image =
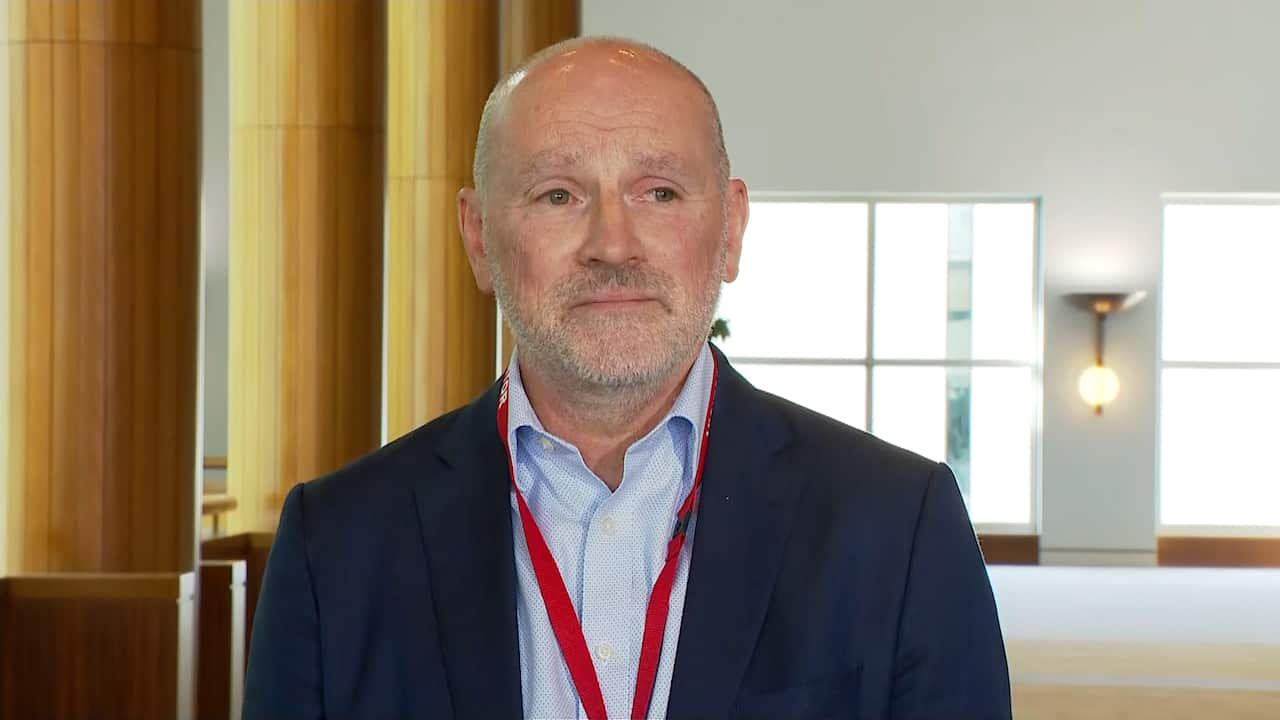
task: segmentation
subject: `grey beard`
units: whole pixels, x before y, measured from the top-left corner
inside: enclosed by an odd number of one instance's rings
[[[576,346],[571,332],[560,326],[531,323],[517,304],[510,286],[496,262],[490,261],[490,271],[498,303],[519,345],[521,357],[555,375],[564,383],[583,392],[604,391],[611,395],[643,392],[660,384],[679,368],[705,340],[713,318],[720,291],[722,267],[712,281],[710,295],[698,298],[697,318],[677,323],[668,329],[685,337],[652,337],[646,342],[667,348],[654,362],[643,365],[619,363],[620,367],[603,368],[589,361]],[[566,300],[590,292],[613,287],[656,291],[668,306],[675,292],[669,279],[639,272],[632,268],[610,268],[580,277],[554,290],[552,306],[563,307]]]

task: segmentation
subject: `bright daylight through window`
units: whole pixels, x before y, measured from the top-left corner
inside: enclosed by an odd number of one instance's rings
[[[734,364],[757,386],[953,467],[975,523],[1031,527],[1035,479],[1039,352],[1037,346],[1037,205],[1029,201],[973,202],[779,199],[753,201],[739,280],[726,286],[718,315],[728,321],[731,335],[722,345]]]
[[[1270,454],[1280,436],[1275,415],[1280,404],[1280,284],[1274,275],[1280,266],[1280,204],[1212,204],[1172,203],[1165,206],[1162,305],[1162,359],[1160,413],[1160,522],[1163,527],[1262,528],[1280,531],[1280,472]]]

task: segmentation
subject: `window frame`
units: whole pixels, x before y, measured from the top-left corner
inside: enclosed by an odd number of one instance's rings
[[[980,368],[1024,368],[1030,371],[1032,400],[1030,428],[1030,504],[1027,523],[974,523],[975,531],[985,535],[1037,535],[1041,524],[1041,501],[1043,414],[1044,278],[1042,257],[1043,217],[1041,196],[1019,194],[913,193],[862,193],[765,191],[750,193],[749,203],[820,203],[865,204],[867,208],[866,319],[865,358],[783,358],[760,356],[729,356],[734,365],[774,365],[846,367],[862,367],[865,371],[865,425],[868,432],[874,433],[872,412],[874,400],[873,371],[877,367]],[[1029,361],[978,359],[965,360],[910,358],[876,359],[874,339],[875,325],[875,296],[876,204],[1031,204],[1034,220],[1032,256],[1032,294],[1031,303],[1033,352]]]

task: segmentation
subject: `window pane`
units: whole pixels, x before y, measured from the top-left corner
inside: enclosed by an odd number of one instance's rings
[[[739,281],[725,287],[719,314],[730,322],[731,338],[722,345],[741,371],[757,386],[859,428],[867,425],[882,439],[953,466],[975,522],[1026,524],[1032,522],[1034,373],[1031,368],[904,367],[881,363],[873,368],[874,400],[871,419],[865,417],[865,367],[744,363],[741,358],[858,359],[865,357],[867,212],[875,212],[875,358],[886,360],[1011,360],[1032,363],[1039,354],[1034,344],[1036,203],[807,203],[753,202]]]
[[[1163,290],[1163,348],[1165,361],[1280,362],[1280,333],[1263,329],[1276,327],[1276,317],[1280,307],[1280,284],[1275,281],[1276,268],[1280,266],[1280,206],[1172,205],[1165,207]]]
[[[990,359],[1030,361],[1034,356],[1033,340],[1035,209],[1034,203],[950,204],[884,203],[875,204],[875,357],[898,359]]]
[[[1032,374],[1030,368],[966,368],[874,367],[873,372],[873,433],[889,442],[950,465],[967,500],[973,522],[994,523],[1031,523]]]
[[[860,359],[865,357],[866,311],[867,206],[862,203],[812,202],[753,202],[745,238],[738,281],[725,285],[717,315],[729,321],[731,337],[720,345],[729,356]]]
[[[872,432],[880,438],[934,460],[942,461],[946,456],[947,377],[945,368],[936,367],[873,367],[872,372]]]
[[[875,240],[874,345],[876,357],[891,358],[940,359],[946,357],[947,333],[948,249],[949,212],[946,204],[902,203],[880,203],[875,206]]]
[[[971,399],[968,423],[969,437],[968,497],[970,514],[974,522],[997,523],[1031,523],[1031,455],[1033,408],[1032,376],[1030,368],[972,368],[971,373]],[[957,435],[958,419],[952,416],[950,433]]]
[[[1280,470],[1271,455],[1277,440],[1277,410],[1280,406],[1280,369],[1165,369],[1162,376],[1160,488],[1161,522],[1167,525],[1205,525],[1238,526],[1280,525]]]
[[[973,212],[973,335],[972,358],[1030,361],[1034,356],[1033,323],[1034,289],[1035,205],[1031,203],[977,204]]]
[[[764,364],[735,364],[736,368],[757,388],[787,399],[859,429],[865,429],[866,369],[861,366],[811,366]]]

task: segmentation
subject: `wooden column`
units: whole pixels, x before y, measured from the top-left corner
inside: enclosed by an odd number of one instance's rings
[[[499,70],[504,77],[533,54],[560,41],[580,35],[579,0],[500,0]],[[501,328],[500,362],[504,367],[516,345],[508,327],[503,321]]]
[[[448,410],[468,402],[494,380],[495,310],[493,299],[477,291],[456,223],[455,194],[471,181],[472,151],[484,102],[497,78],[497,1],[391,0],[389,7],[388,69],[387,346],[387,434],[391,439]]]
[[[228,490],[240,507],[228,517],[230,533],[274,529],[284,494],[294,484],[328,472],[378,446],[379,436],[386,28],[386,3],[363,0],[231,0],[232,206],[230,254]]]
[[[198,323],[198,277],[200,0],[8,0],[3,11],[8,13],[9,93],[9,225],[0,237],[0,252],[8,253],[9,285],[0,289],[0,312],[8,312],[8,421],[3,428],[9,451],[0,486],[8,494],[7,571],[184,571],[194,568],[196,528],[196,358]]]
[[[500,72],[505,75],[534,53],[555,43],[576,36],[580,33],[579,0],[500,0]]]

